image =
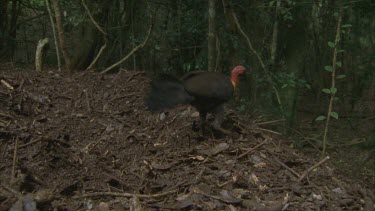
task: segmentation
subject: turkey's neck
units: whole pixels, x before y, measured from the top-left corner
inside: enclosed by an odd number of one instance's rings
[[[234,88],[236,87],[238,79],[238,74],[234,73],[232,73],[231,76],[231,81]]]

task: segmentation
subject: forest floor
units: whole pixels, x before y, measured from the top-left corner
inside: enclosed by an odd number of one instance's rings
[[[42,73],[2,71],[0,75],[0,211],[23,206],[36,206],[41,210],[164,210],[359,210],[374,210],[374,183],[354,181],[332,165],[332,159],[320,158],[317,151],[309,153],[290,148],[291,142],[266,127],[273,122],[265,122],[260,118],[249,118],[229,109],[224,127],[234,133],[228,136],[208,130],[204,137],[199,137],[193,122],[198,120],[197,112],[186,105],[160,114],[153,114],[146,110],[143,101],[148,88],[149,79],[144,72],[121,71],[117,74],[103,75],[91,72],[77,73],[71,76],[51,71]]]

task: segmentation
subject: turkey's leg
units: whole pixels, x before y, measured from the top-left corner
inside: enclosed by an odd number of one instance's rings
[[[206,119],[207,113],[202,112],[198,113],[200,114],[200,128],[199,132],[202,137],[204,133],[204,128]]]
[[[221,127],[222,124],[224,120],[225,114],[225,112],[224,105],[220,105],[214,110],[213,111],[214,116],[215,114],[215,118],[213,124],[212,123],[213,128],[223,133],[228,135],[232,133],[231,132]]]

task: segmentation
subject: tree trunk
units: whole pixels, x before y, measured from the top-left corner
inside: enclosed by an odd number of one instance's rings
[[[65,44],[64,31],[62,23],[61,13],[58,0],[51,0],[52,6],[54,10],[56,21],[56,25],[57,31],[59,36],[58,37],[60,45],[64,59],[65,63],[65,68],[66,66],[67,71],[71,71],[70,66],[71,68],[71,64],[70,57],[69,55]]]
[[[216,27],[215,16],[215,4],[216,0],[209,0],[208,3],[208,50],[208,71],[217,71],[215,70],[216,62],[216,32],[215,25]]]
[[[20,10],[19,1],[17,0],[13,0],[12,3],[12,7],[10,23],[9,30],[9,36],[10,38],[8,42],[8,48],[10,51],[9,57],[12,59],[16,48],[17,41],[16,43],[17,27],[17,23],[18,15]]]
[[[35,60],[35,65],[36,71],[41,72],[43,69],[43,50],[48,46],[49,42],[48,38],[43,38],[45,39],[39,40],[36,51]]]

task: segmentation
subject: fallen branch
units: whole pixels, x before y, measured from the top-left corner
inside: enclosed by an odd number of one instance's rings
[[[256,123],[258,126],[261,125],[271,124],[285,121],[285,119],[278,119],[280,120],[275,120],[264,122]]]
[[[1,83],[8,89],[13,90],[14,88],[14,87],[10,85],[7,81],[3,80],[1,80]]]
[[[14,151],[13,160],[12,168],[11,177],[11,182],[13,182],[15,178],[15,172],[17,160],[18,152],[18,138],[16,138],[15,143]]]
[[[298,182],[301,182],[308,174],[310,172],[314,169],[326,162],[326,161],[330,159],[330,157],[328,156],[326,157],[311,167],[305,171],[302,175],[302,176],[299,177]]]
[[[293,174],[298,177],[300,177],[300,175],[296,172],[281,161],[276,157],[274,156],[272,157],[275,162],[291,172]]]
[[[127,60],[131,56],[137,51],[145,46],[149,39],[153,26],[153,16],[151,16],[150,26],[148,32],[144,41],[133,49],[131,52],[122,59],[114,64],[103,71],[100,73],[103,74],[109,72],[111,70]]]
[[[239,159],[245,156],[261,146],[267,143],[268,141],[268,139],[265,139],[263,142],[248,150],[237,157],[237,159]]]
[[[178,190],[171,190],[162,193],[154,194],[139,194],[127,193],[109,192],[99,192],[89,193],[83,194],[79,196],[74,196],[72,197],[76,199],[79,198],[93,197],[100,196],[105,196],[124,197],[129,197],[148,198],[155,198],[165,196],[176,192]]]
[[[23,144],[18,147],[19,149],[22,148],[26,147],[33,144],[43,140],[43,138],[39,138],[35,139],[35,140],[25,144]]]

